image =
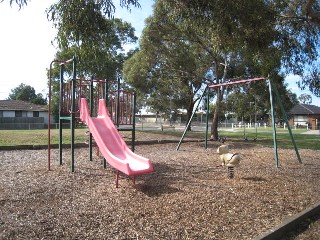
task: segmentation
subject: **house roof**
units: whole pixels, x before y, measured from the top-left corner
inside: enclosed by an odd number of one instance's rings
[[[320,107],[314,105],[304,104],[298,104],[291,109],[290,113],[294,115],[307,115],[320,114]]]
[[[48,109],[46,105],[39,105],[28,102],[17,100],[0,100],[0,110],[11,111],[17,111],[15,110],[22,111],[48,111]]]

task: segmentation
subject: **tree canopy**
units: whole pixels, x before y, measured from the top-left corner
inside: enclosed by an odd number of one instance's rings
[[[29,0],[9,0],[11,7],[13,3],[17,4],[18,5],[20,9],[24,6],[26,6],[28,1],[31,1]],[[1,0],[0,3],[5,1],[6,0]]]
[[[97,5],[106,16],[107,14],[110,18],[112,16],[115,10],[115,7],[112,0],[103,0],[93,1],[91,0],[87,1],[75,0],[73,1],[68,1],[69,3],[70,4],[66,3],[62,7],[62,9],[67,9],[69,5],[70,7],[71,5],[76,8],[74,10],[76,11],[80,9],[83,10],[82,8],[87,4],[89,5],[93,3]],[[121,7],[125,7],[129,10],[131,6],[137,7],[140,7],[139,0],[120,0],[120,5]],[[20,8],[27,5],[31,0],[9,0],[11,6],[14,3],[18,5],[19,7]],[[64,2],[68,2],[66,1],[61,0],[56,4],[58,5],[62,4]],[[0,3],[5,1],[6,0],[1,0]]]
[[[189,118],[191,115],[195,100],[197,99],[206,75],[209,64],[205,61],[206,57],[201,53],[204,52],[191,42],[185,41],[184,33],[181,29],[184,23],[178,24],[172,22],[168,22],[167,15],[169,13],[161,4],[156,3],[153,16],[146,20],[146,26],[141,37],[140,44],[140,51],[136,52],[125,64],[124,68],[125,80],[144,94],[148,95],[147,104],[152,106],[154,110],[170,115],[179,108],[183,108],[187,109]]]
[[[128,23],[116,18],[109,19],[103,15],[103,13],[95,9],[96,16],[99,22],[96,26],[92,26],[90,32],[86,33],[87,29],[84,29],[80,32],[81,38],[75,37],[73,33],[65,34],[65,29],[72,29],[72,24],[62,17],[58,25],[58,33],[57,38],[59,42],[58,46],[58,50],[54,59],[65,60],[71,59],[74,56],[76,56],[77,62],[77,78],[85,79],[89,79],[92,77],[96,79],[101,79],[114,80],[122,75],[122,67],[123,63],[127,57],[125,52],[123,50],[123,45],[127,43],[132,43],[138,40],[134,33],[134,28]],[[54,107],[52,109],[54,114],[57,115],[58,111],[58,106],[57,101],[59,101],[58,97],[59,87],[59,66],[55,64],[52,74],[53,79],[52,98]],[[70,76],[72,73],[72,69],[71,65],[66,65],[65,74]],[[90,24],[90,20],[88,20],[85,24]],[[67,75],[64,79],[68,79]]]
[[[307,94],[303,93],[305,94],[301,94],[298,98],[299,102],[305,104],[310,104],[312,103],[312,99],[311,95]]]
[[[165,77],[161,78],[159,74],[164,74],[169,81],[161,86],[174,86],[174,92],[178,93],[182,88],[178,76],[183,75],[190,82],[197,83],[198,88],[189,84],[189,96],[193,99],[195,91],[204,83],[219,83],[233,80],[238,78],[259,76],[276,75],[281,65],[281,50],[273,44],[278,35],[272,20],[276,14],[274,10],[263,1],[241,1],[234,2],[215,0],[208,3],[211,7],[200,16],[197,12],[198,8],[181,7],[186,1],[179,5],[175,4],[180,1],[158,0],[155,4],[153,16],[148,20],[140,42],[141,50],[128,61],[129,68],[125,68],[126,78],[129,82],[135,82],[135,86],[153,91],[152,86],[156,85],[153,79],[166,81]],[[217,128],[220,103],[223,99],[225,88],[217,88],[215,94],[217,101],[212,127],[212,133],[217,139]],[[254,13],[259,9],[259,14]],[[155,89],[159,91],[164,89]]]
[[[233,32],[241,27],[246,29],[242,34],[245,40],[247,38],[253,51],[261,51],[262,46],[268,41],[261,42],[257,39],[262,38],[266,38],[270,40],[268,45],[264,45],[266,53],[271,57],[270,62],[275,58],[280,58],[281,62],[281,69],[302,76],[302,80],[298,83],[301,88],[310,90],[315,96],[320,96],[319,65],[317,61],[319,53],[320,19],[320,2],[316,0],[292,1],[272,0],[274,1],[256,1],[252,0],[246,1],[225,1],[221,0],[209,1],[203,0],[195,1],[173,0],[163,0],[168,7],[182,18],[187,18],[197,22],[197,24],[207,26],[212,22],[220,23],[222,27],[217,30],[222,36],[230,31]],[[233,42],[239,40],[236,34],[229,39]],[[269,29],[266,33],[265,28]]]
[[[47,100],[45,99],[41,93],[36,94],[36,92],[34,88],[29,85],[26,85],[22,83],[19,86],[11,90],[11,92],[9,95],[8,100],[18,100],[31,102],[35,104],[44,105],[48,104],[47,103]]]

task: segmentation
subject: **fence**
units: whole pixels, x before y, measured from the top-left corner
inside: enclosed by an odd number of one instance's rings
[[[4,130],[5,129],[11,130],[14,129],[42,129],[45,127],[44,118],[42,117],[3,117],[1,118],[0,119],[0,129]]]
[[[48,128],[48,124],[44,123],[44,118],[42,117],[3,117],[1,118],[0,119],[0,130],[29,130],[42,129],[46,129]],[[52,124],[51,125],[51,129],[56,129],[60,128],[58,123],[54,123]],[[67,123],[63,123],[63,128],[69,128],[71,124]]]

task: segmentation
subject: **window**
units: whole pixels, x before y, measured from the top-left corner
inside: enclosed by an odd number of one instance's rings
[[[33,117],[39,117],[39,111],[33,111]]]
[[[22,111],[15,111],[15,117],[22,117]]]
[[[297,122],[306,122],[308,119],[308,117],[306,116],[294,116],[294,121]]]
[[[3,111],[0,111],[0,117],[3,117]]]

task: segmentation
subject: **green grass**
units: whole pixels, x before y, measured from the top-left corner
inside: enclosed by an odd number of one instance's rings
[[[312,149],[319,150],[320,148],[320,137],[316,135],[306,135],[300,134],[294,133],[296,134],[293,134],[294,141],[296,142],[298,148],[305,149]],[[257,134],[257,139],[255,142],[254,139],[256,135],[254,134],[249,134],[251,133],[245,135],[248,139],[248,142],[267,146],[272,146],[274,145],[273,138],[273,134],[271,133],[263,133]],[[289,134],[287,133],[278,133],[276,137],[277,139],[278,147],[281,148],[293,148],[294,146],[291,138]],[[226,133],[227,134],[223,134],[229,139],[235,142],[243,142],[243,135]]]
[[[43,130],[0,130],[0,146],[38,145],[48,145],[48,130]],[[268,146],[273,146],[273,136],[271,128],[262,128],[257,134],[257,140],[253,141],[256,135],[254,129],[246,129],[246,135],[249,141],[244,141],[243,138],[244,135],[243,130],[237,131],[224,131],[222,128],[219,132],[220,136],[227,136],[227,142],[237,142],[257,144]],[[307,130],[296,129],[298,130],[293,130],[294,138],[299,149],[313,149],[320,150],[320,135],[313,135],[301,134]],[[277,129],[277,140],[279,148],[293,148],[293,146],[288,130],[281,129]],[[88,128],[75,129],[75,143],[84,143],[88,138],[85,134]],[[142,131],[148,133],[165,134],[175,136],[177,140],[181,138],[182,131],[167,130],[163,131],[156,130],[150,131]],[[51,144],[59,144],[59,129],[51,129]],[[192,131],[187,133],[187,138],[201,139],[205,138],[205,132],[198,132]],[[71,142],[71,129],[63,129],[63,143],[67,144]]]
[[[0,146],[9,146],[30,145],[44,145],[48,144],[48,130],[0,130]],[[75,129],[75,143],[83,143],[89,138],[84,134],[88,129]],[[51,132],[51,139],[50,137],[51,144],[59,144],[59,130],[54,128]],[[71,129],[63,129],[63,143],[67,144],[71,142]]]
[[[238,142],[254,144],[269,146],[273,147],[274,144],[273,139],[273,135],[272,128],[265,128],[257,133],[257,138],[255,142],[254,139],[256,134],[254,129],[250,129],[246,130],[246,136],[248,139],[248,141],[244,141],[244,134],[243,130],[237,131],[226,131],[222,130],[218,132],[221,137],[226,137],[228,142]],[[320,135],[301,134],[307,131],[302,129],[298,129],[296,130],[292,130],[293,136],[296,143],[298,149],[309,149],[320,150]],[[277,129],[277,142],[279,148],[294,148],[291,137],[287,129]],[[201,139],[205,139],[205,132],[200,132],[190,131],[192,132],[187,132],[186,137],[190,138]],[[183,133],[171,130],[167,130],[162,132],[158,131],[152,131],[153,133],[164,134],[169,134],[181,138],[182,134]]]

